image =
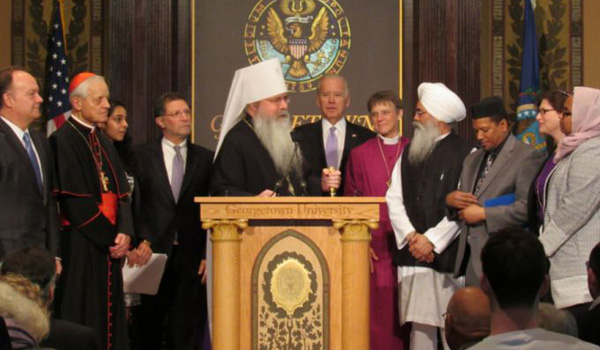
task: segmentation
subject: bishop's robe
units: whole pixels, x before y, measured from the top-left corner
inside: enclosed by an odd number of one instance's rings
[[[394,263],[399,267],[398,271],[400,283],[400,323],[412,322],[444,328],[444,321],[442,315],[446,310],[448,301],[454,292],[462,286],[462,281],[452,278],[458,243],[459,227],[454,221],[450,221],[446,215],[445,196],[457,188],[463,161],[471,148],[453,131],[438,139],[431,154],[420,164],[413,164],[409,161],[410,143],[396,165],[392,177],[392,184],[386,195],[390,217],[396,238],[397,248],[393,258]],[[423,233],[434,246],[434,259],[432,263],[419,262],[410,254],[407,239],[412,232]]]
[[[123,284],[121,272],[122,259],[111,259],[108,248],[113,245],[118,232],[133,236],[133,224],[128,194],[129,186],[116,151],[106,136],[94,129],[83,124],[73,117],[58,130],[51,135],[50,142],[55,155],[57,172],[55,190],[63,219],[62,238],[63,271],[57,291],[57,317],[93,328],[97,333],[102,349],[113,350],[122,350],[129,349],[129,345],[123,297]]]
[[[372,260],[373,270],[370,277],[370,348],[374,350],[396,350],[407,349],[408,334],[405,329],[401,329],[399,325],[396,270],[392,262],[392,255],[395,250],[394,233],[389,218],[387,204],[380,204],[380,214],[379,227],[371,232],[371,241],[370,246],[379,260]],[[403,138],[387,139],[377,136],[352,150],[344,173],[346,177],[344,192],[346,196],[384,197],[386,193],[393,168],[409,139]]]
[[[308,181],[308,169],[304,167],[301,175],[291,172],[287,178],[278,172],[272,159],[267,150],[260,141],[253,129],[251,117],[246,116],[227,133],[215,162],[213,175],[211,180],[210,193],[214,196],[256,196],[266,189],[270,189],[282,196],[296,196],[309,195],[318,196],[321,192],[320,186],[313,181]]]

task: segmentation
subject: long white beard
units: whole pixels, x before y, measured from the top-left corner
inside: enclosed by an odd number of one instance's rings
[[[278,172],[283,175],[290,175],[286,173],[295,170],[297,174],[301,174],[302,158],[300,150],[298,149],[294,158],[294,150],[295,146],[291,138],[290,133],[292,129],[291,119],[288,112],[284,112],[287,118],[271,118],[260,115],[256,115],[254,119],[254,129],[259,139],[270,155]]]
[[[413,138],[411,141],[408,155],[410,163],[415,164],[420,164],[426,160],[434,149],[436,143],[436,139],[441,135],[437,126],[432,122],[424,124],[417,122],[413,122],[413,126],[415,131]]]

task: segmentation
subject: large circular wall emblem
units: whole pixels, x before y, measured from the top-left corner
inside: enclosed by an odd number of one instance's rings
[[[306,92],[316,89],[316,81],[325,74],[337,74],[343,67],[349,54],[350,44],[350,26],[343,10],[336,0],[260,0],[254,7],[248,18],[244,33],[244,41],[245,51],[250,63],[254,64],[274,57],[280,60],[289,91],[298,92]]]

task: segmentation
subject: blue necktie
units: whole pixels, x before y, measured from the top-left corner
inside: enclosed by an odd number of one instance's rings
[[[23,136],[23,139],[27,153],[33,168],[36,178],[37,184],[40,190],[43,190],[42,181],[41,170],[36,157],[34,150],[32,146],[31,141],[29,133],[25,132]]]

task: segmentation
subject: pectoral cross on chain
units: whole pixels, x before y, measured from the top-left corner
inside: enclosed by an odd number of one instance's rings
[[[104,192],[108,192],[108,187],[109,179],[104,172],[100,172],[100,179]]]

